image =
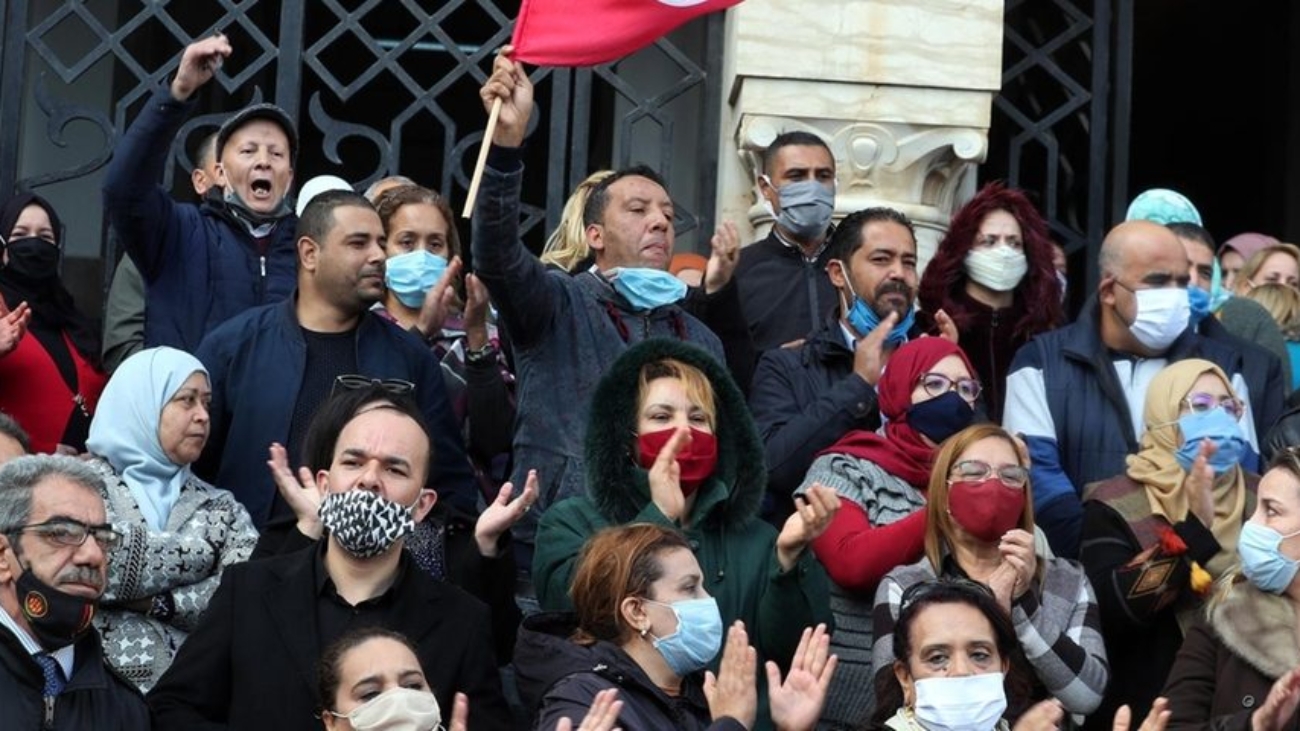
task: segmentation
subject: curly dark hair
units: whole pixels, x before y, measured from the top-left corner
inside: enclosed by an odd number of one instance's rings
[[[970,316],[955,300],[967,282],[964,259],[974,244],[981,223],[987,215],[998,210],[1006,211],[1019,222],[1028,268],[1025,277],[1014,291],[1013,311],[1018,313],[1013,335],[1024,338],[1054,328],[1063,321],[1059,284],[1052,261],[1053,249],[1046,223],[1034,205],[1022,191],[996,181],[986,185],[953,216],[948,232],[926,268],[918,289],[918,303],[929,314],[942,309],[951,316],[959,330],[970,324]]]

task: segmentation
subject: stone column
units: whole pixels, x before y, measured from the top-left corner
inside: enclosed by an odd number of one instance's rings
[[[825,138],[836,158],[838,174],[836,217],[870,206],[887,205],[905,212],[916,224],[921,262],[929,261],[954,209],[974,194],[976,165],[985,159],[992,99],[1000,88],[1003,0],[819,0],[815,3],[793,3],[786,0],[748,0],[730,10],[726,28],[718,208],[719,218],[737,222],[750,242],[765,234],[772,219],[760,204],[754,180],[762,170],[764,149],[781,132],[799,129]]]

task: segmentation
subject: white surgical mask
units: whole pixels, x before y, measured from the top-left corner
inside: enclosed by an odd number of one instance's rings
[[[1177,339],[1188,326],[1190,319],[1190,305],[1186,289],[1180,288],[1139,289],[1134,291],[1137,307],[1137,314],[1129,329],[1142,345],[1154,351],[1163,352]]]
[[[440,709],[436,698],[430,691],[399,687],[384,692],[345,714],[329,711],[331,715],[348,719],[355,731],[435,731],[441,722]]]
[[[1003,672],[967,676],[926,678],[914,682],[916,699],[914,713],[917,720],[929,731],[990,731],[996,727],[1007,708]]]
[[[1005,243],[1000,243],[990,247],[973,247],[968,253],[964,261],[966,272],[973,281],[996,292],[1005,292],[1013,290],[1022,280],[1028,269],[1027,260],[1024,252]]]

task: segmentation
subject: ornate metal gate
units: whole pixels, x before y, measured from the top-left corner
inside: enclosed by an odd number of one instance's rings
[[[508,40],[519,0],[119,0],[0,0],[4,22],[0,69],[0,190],[35,189],[51,198],[68,219],[74,255],[105,258],[97,188],[116,139],[154,89],[171,76],[188,41],[220,31],[229,36],[236,51],[200,96],[200,107],[175,143],[165,185],[184,180],[193,147],[231,111],[259,99],[276,102],[299,122],[301,142],[296,181],[328,171],[361,185],[399,171],[462,201],[485,119],[476,91],[490,70],[493,51]],[[535,69],[538,109],[528,143],[524,230],[531,244],[540,245],[543,230],[555,225],[568,192],[593,168],[645,161],[667,175],[678,203],[678,234],[686,234],[712,219],[716,170],[719,90],[711,66],[721,63],[721,16],[698,21],[619,64],[579,70]],[[186,186],[176,185],[177,196],[187,196]]]
[[[1087,282],[1087,287],[1071,286],[1076,295],[1095,289],[1098,274],[1092,263],[1106,231],[1127,203],[1129,105],[1132,50],[1132,0],[1006,0],[1002,89],[994,104],[988,163],[980,170],[983,179],[1002,179],[1033,193],[1054,234],[1072,255],[1072,282]],[[1086,275],[1079,268],[1087,258]]]

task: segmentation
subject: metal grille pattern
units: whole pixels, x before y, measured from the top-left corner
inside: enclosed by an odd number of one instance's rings
[[[174,146],[165,184],[192,167],[188,151],[232,110],[257,101],[275,101],[298,122],[301,142],[296,181],[328,171],[362,186],[399,171],[462,201],[485,120],[477,90],[490,71],[493,50],[508,41],[518,0],[206,0],[201,3],[172,0],[0,0],[5,23],[0,58],[5,83],[0,91],[0,185],[5,189],[35,189],[75,180],[99,182],[116,140],[153,90],[170,78],[187,43],[220,30],[230,37],[235,53],[200,95],[200,109],[185,125]],[[678,202],[678,232],[686,235],[713,216],[718,124],[716,76],[708,64],[719,64],[722,17],[712,15],[622,62],[590,69],[534,69],[538,105],[528,143],[524,230],[531,245],[540,245],[543,231],[555,225],[569,190],[593,168],[642,161],[663,171]],[[22,155],[21,121],[34,104],[45,133]],[[55,154],[75,128],[79,159],[68,163]],[[108,79],[113,89],[99,103],[86,103],[87,88]],[[101,221],[77,221],[77,210],[64,217],[85,230],[100,231]]]
[[[1034,194],[1051,230],[1069,252],[1086,251],[1088,262],[1094,261],[1099,244],[1127,193],[1129,62],[1131,54],[1131,4],[1127,0],[1062,0],[1008,0],[1005,9],[1003,91],[995,98],[988,162],[981,171],[985,179],[1003,179]],[[1087,291],[1094,289],[1097,277],[1094,266],[1087,266]]]

